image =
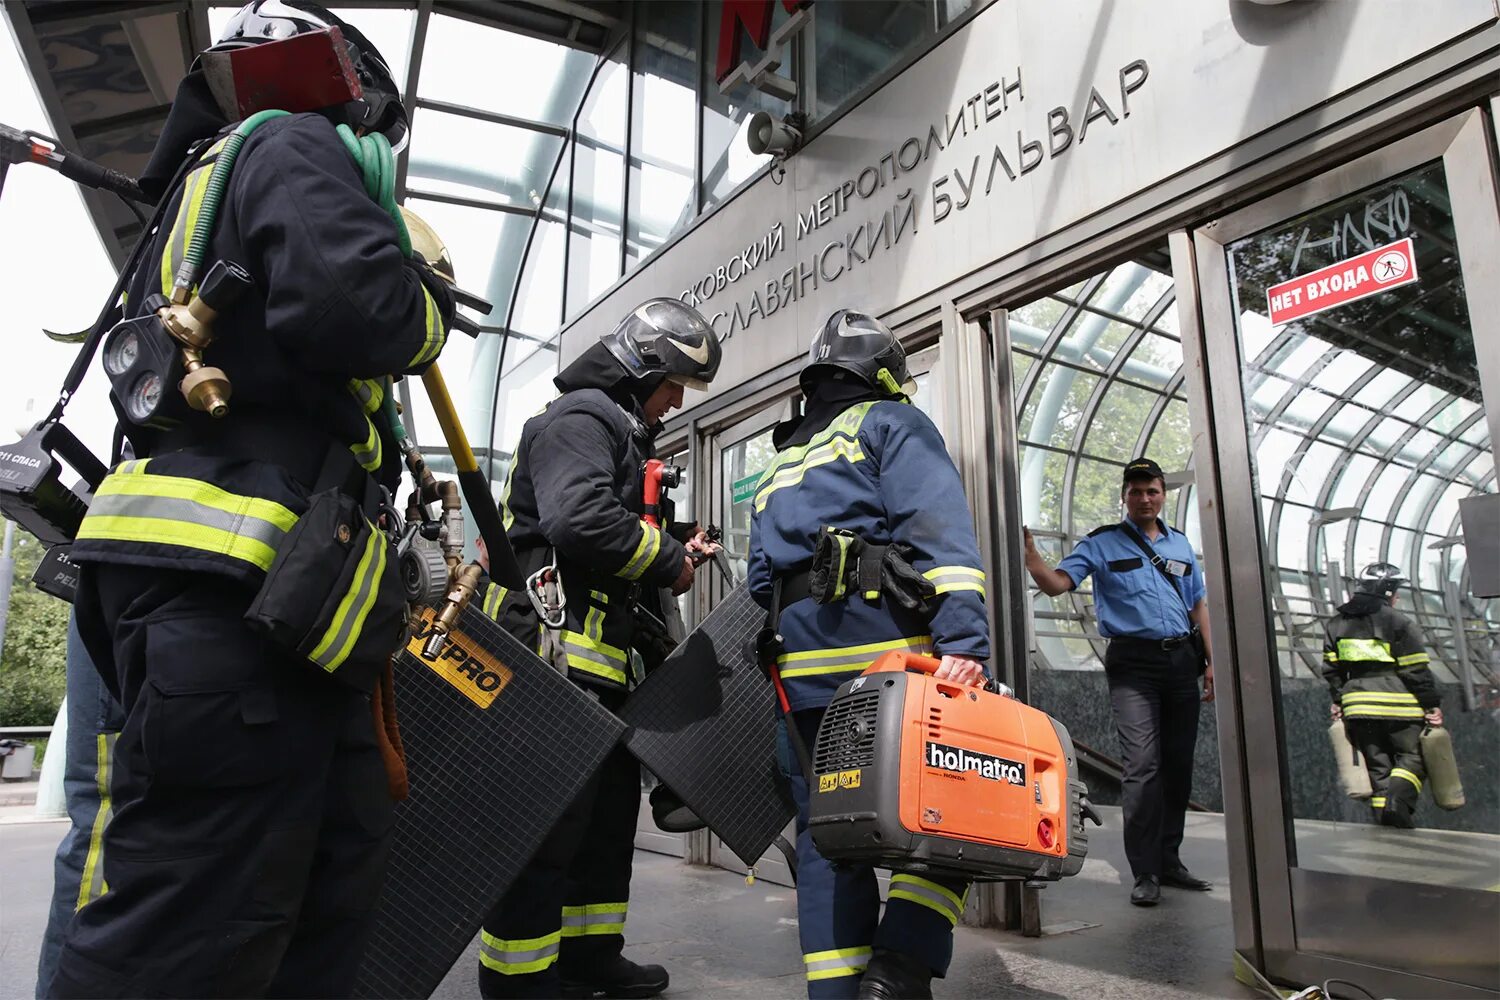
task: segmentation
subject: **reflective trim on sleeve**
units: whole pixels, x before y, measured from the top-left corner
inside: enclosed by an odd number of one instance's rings
[[[880,654],[894,650],[931,654],[933,650],[933,641],[931,636],[918,636],[853,646],[807,650],[783,654],[776,659],[783,679],[831,674],[861,672]]]
[[[1396,661],[1398,666],[1410,666],[1430,663],[1429,655],[1425,652],[1419,652],[1403,656],[1397,657]]]
[[[897,874],[892,876],[889,898],[906,900],[933,910],[955,925],[964,912],[964,898],[938,883],[910,874]]]
[[[501,605],[509,589],[498,584],[491,582],[486,589],[482,604],[482,611],[487,617],[498,620]]]
[[[986,591],[985,582],[986,578],[983,571],[965,566],[938,566],[923,573],[924,578],[933,583],[939,595],[956,591],[974,591],[985,597]]]
[[[855,976],[863,973],[871,960],[873,950],[871,946],[864,946],[841,949],[835,949],[803,954],[803,958],[808,982],[842,977]]]
[[[639,521],[641,537],[632,555],[622,567],[614,574],[627,579],[635,580],[641,577],[660,552],[662,536],[660,530],[644,521]]]
[[[1369,800],[1370,805],[1375,811],[1383,810],[1386,804],[1386,796],[1372,796]]]
[[[380,409],[384,400],[384,389],[380,380],[370,379],[351,379],[348,383],[349,390],[359,402],[362,408],[366,414],[372,415]]]
[[[562,934],[560,930],[542,936],[528,939],[508,940],[498,938],[485,931],[481,932],[480,962],[487,968],[504,975],[521,975],[543,971],[557,962]]]
[[[427,289],[423,286],[425,338],[423,345],[407,365],[408,368],[419,366],[437,358],[445,345],[447,334],[435,303]]]
[[[366,415],[365,420],[368,430],[364,443],[350,444],[349,448],[358,464],[367,472],[376,472],[381,466],[383,459],[383,446],[374,422]]]
[[[622,934],[628,914],[628,902],[596,903],[573,906],[563,906],[562,911],[562,937],[567,938],[587,936]]]
[[[585,634],[561,629],[559,633],[569,667],[597,676],[621,685],[627,684],[628,655],[622,650],[592,638]]]

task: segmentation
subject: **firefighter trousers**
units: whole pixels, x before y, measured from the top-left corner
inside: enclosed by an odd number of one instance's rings
[[[196,997],[347,996],[357,972],[378,899],[394,811],[375,737],[369,699],[251,632],[241,619],[253,595],[243,587],[215,576],[122,566],[85,566],[76,608],[81,633],[104,680],[118,694],[126,716],[113,753],[112,818],[103,836],[104,893],[77,912],[67,930],[49,995],[59,997],[191,996]]]
[[[893,874],[883,915],[875,868],[862,864],[832,863],[817,852],[809,830],[809,788],[795,754],[788,752],[786,761],[796,808],[797,896],[799,931],[809,999],[820,1000],[855,997],[864,971],[875,951],[897,951],[927,964],[934,976],[943,978],[951,961],[954,929],[963,912],[969,882],[959,880],[930,879],[904,874]],[[794,712],[792,718],[807,748],[814,746],[823,708]]]
[[[485,919],[481,935],[479,981],[481,996],[497,998],[557,998],[564,980],[588,981],[592,967],[622,953],[641,789],[639,764],[623,746],[617,746],[562,816],[537,853]],[[610,711],[618,711],[626,697],[624,691],[601,693],[600,700]]]
[[[1358,718],[1345,720],[1346,734],[1364,757],[1373,792],[1370,804],[1378,821],[1383,825],[1401,828],[1415,828],[1414,818],[1426,773],[1420,750],[1420,737],[1424,726],[1421,721],[1391,720]]]

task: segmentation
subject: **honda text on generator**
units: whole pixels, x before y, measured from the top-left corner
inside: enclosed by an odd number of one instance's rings
[[[1079,775],[1073,744],[1065,728],[1047,714],[996,691],[956,684],[933,676],[941,661],[931,657],[893,651],[877,659],[864,673],[841,686],[825,712],[811,753],[810,832],[819,852],[829,860],[865,863],[896,871],[988,881],[1008,879],[1055,880],[1078,873],[1088,852],[1084,816],[1098,821]]]

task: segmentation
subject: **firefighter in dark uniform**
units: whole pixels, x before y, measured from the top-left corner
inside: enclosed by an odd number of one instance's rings
[[[887,651],[902,650],[942,656],[938,676],[975,686],[985,683],[983,663],[990,654],[983,571],[961,481],[934,423],[909,401],[916,387],[909,377],[904,350],[892,332],[870,315],[843,309],[830,316],[815,338],[799,381],[806,400],[804,416],[778,426],[773,438],[778,450],[753,499],[748,584],[757,601],[773,611],[782,643],[775,658],[794,724],[807,747],[813,746],[820,718],[838,687]],[[798,809],[797,834],[799,930],[809,997],[929,997],[931,976],[944,976],[952,956],[952,931],[963,911],[967,882],[895,874],[882,918],[875,870],[867,865],[833,865],[816,852],[808,827],[808,782],[794,758],[792,788]],[[843,574],[830,587],[817,553],[833,545],[846,554],[845,572],[882,580],[876,589],[845,588]]]
[[[1161,884],[1192,890],[1210,890],[1212,884],[1193,875],[1180,860],[1200,711],[1199,677],[1203,685],[1201,701],[1213,700],[1213,671],[1209,656],[1209,627],[1204,585],[1190,541],[1159,518],[1166,496],[1165,477],[1158,463],[1143,457],[1126,465],[1120,498],[1127,511],[1122,521],[1093,530],[1053,570],[1039,554],[1029,531],[1025,531],[1026,567],[1041,591],[1052,596],[1072,590],[1091,575],[1099,632],[1108,641],[1105,668],[1123,760],[1122,798],[1126,852],[1134,878],[1130,900],[1141,907],[1159,903]]]
[[[1441,693],[1431,672],[1420,629],[1393,607],[1399,587],[1406,581],[1391,563],[1375,563],[1363,569],[1353,597],[1339,608],[1327,628],[1322,672],[1332,697],[1331,718],[1343,721],[1348,738],[1364,757],[1373,792],[1370,803],[1381,825],[1411,829],[1426,773],[1419,747],[1424,724],[1442,725]]]
[[[234,261],[251,274],[255,286],[218,318],[205,360],[233,378],[233,404],[221,421],[194,410],[173,430],[126,426],[137,458],[117,466],[98,489],[71,556],[82,565],[76,606],[80,631],[100,674],[127,711],[113,757],[113,818],[103,837],[103,894],[79,909],[68,929],[49,995],[61,997],[349,995],[380,892],[394,801],[378,746],[369,693],[399,643],[401,625],[392,546],[373,525],[368,498],[399,476],[398,450],[361,401],[376,394],[376,377],[425,369],[443,348],[454,305],[442,281],[402,255],[394,219],[372,200],[335,123],[403,142],[407,121],[387,65],[362,34],[318,6],[289,0],[258,0],[234,15],[216,49],[244,46],[340,25],[364,89],[362,100],[276,119],[249,133],[224,192],[206,261]],[[366,616],[334,614],[335,638],[315,662],[246,625],[245,616],[326,469],[366,519],[344,538],[364,539],[347,592],[362,595]],[[170,292],[185,219],[197,211],[198,170],[174,191],[168,181],[228,124],[197,64],[182,83],[140,187],[170,205],[127,289],[126,316],[141,315],[151,295]]]
[[[717,372],[722,352],[717,336],[697,311],[674,299],[659,298],[639,305],[553,380],[562,394],[524,424],[504,493],[506,530],[527,577],[545,569],[560,586],[565,605],[559,612],[549,595],[540,610],[524,592],[502,594],[497,620],[519,640],[539,647],[543,655],[609,709],[619,710],[634,679],[632,650],[642,639],[633,608],[650,604],[660,587],[684,594],[694,580],[694,552],[712,550],[700,532],[683,530],[681,539],[644,521],[643,469],[664,416],[682,403],[684,387],[704,389]],[[668,974],[661,966],[635,964],[622,955],[640,790],[640,765],[619,746],[558,823],[537,855],[486,919],[481,936],[479,983],[485,997],[655,996],[668,986]]]

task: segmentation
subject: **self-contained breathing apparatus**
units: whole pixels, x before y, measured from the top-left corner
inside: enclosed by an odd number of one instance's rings
[[[75,537],[107,468],[59,422],[101,342],[116,410],[131,425],[161,430],[176,427],[196,409],[218,420],[230,415],[230,374],[204,360],[212,344],[214,320],[254,285],[254,277],[236,262],[204,260],[236,157],[247,136],[265,122],[292,112],[253,105],[258,94],[242,87],[230,104],[249,115],[218,138],[192,147],[138,241],[80,351],[51,413],[16,444],[0,450],[0,510],[58,552],[48,576],[56,591],[73,580],[63,548]],[[368,627],[369,649],[362,649],[361,625],[373,626],[385,614],[405,625],[420,604],[439,610],[423,656],[435,658],[476,587],[479,571],[463,562],[465,498],[488,547],[495,579],[517,587],[520,573],[484,476],[478,466],[436,365],[422,377],[458,470],[458,483],[436,481],[404,429],[389,378],[369,383],[365,391],[381,395],[369,417],[384,421],[401,451],[414,483],[406,518],[400,517],[390,497],[340,449],[329,454],[306,511],[286,533],[246,620],[329,672],[365,652],[383,666],[399,638],[393,629]],[[360,77],[350,70],[350,49],[336,27],[217,52],[218,90],[245,80],[234,71],[236,58],[304,63],[311,48],[327,57],[312,63],[337,72],[321,74],[300,101],[291,83],[273,89],[275,96],[292,98],[297,112],[361,98]],[[455,301],[487,313],[490,304],[454,287],[452,264],[441,241],[425,222],[395,205],[395,160],[389,141],[378,131],[357,136],[346,124],[336,131],[363,174],[366,190],[392,217],[404,256],[419,258],[451,287]],[[173,192],[190,190],[194,211],[182,213],[172,234],[175,265],[170,296],[154,296],[143,316],[120,321],[122,291],[160,226]],[[5,153],[49,165],[78,180],[141,197],[138,188],[63,151],[35,143],[30,133],[0,133]],[[71,489],[61,484],[62,460],[83,476],[83,484]],[[456,314],[452,326],[474,336],[478,325]]]

